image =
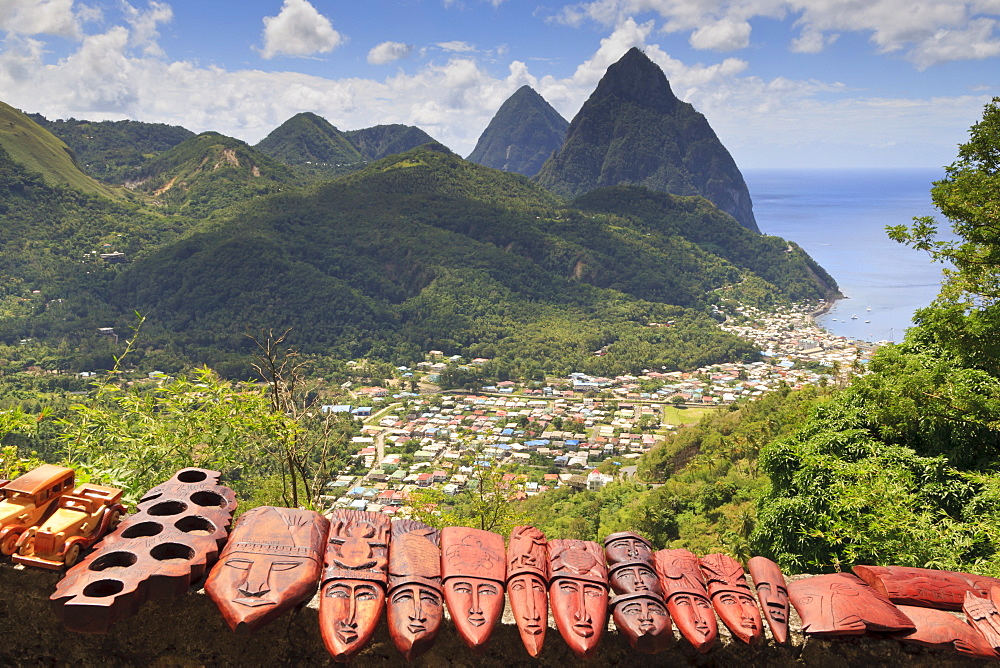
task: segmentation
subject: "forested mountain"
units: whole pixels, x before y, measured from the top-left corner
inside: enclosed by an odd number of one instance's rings
[[[519,173],[530,177],[538,173],[545,161],[562,146],[569,123],[530,86],[524,85],[503,103],[479,139],[475,148],[467,159],[473,162],[497,169]]]
[[[180,126],[134,121],[91,121],[71,119],[50,121],[39,114],[30,114],[32,119],[65,142],[72,150],[81,168],[96,179],[106,183],[120,185],[137,169],[150,159],[192,137],[196,134]]]
[[[313,163],[328,165],[358,164],[364,159],[359,151],[346,137],[343,133],[319,115],[309,112],[302,112],[288,119],[269,134],[255,146],[257,150],[275,159],[290,165]]]
[[[0,146],[6,153],[10,160],[39,175],[51,186],[67,185],[85,193],[107,196],[113,196],[111,191],[82,172],[72,151],[65,143],[47,131],[22,112],[0,101]]]
[[[422,130],[416,127],[399,124],[389,124],[344,132],[345,136],[355,147],[366,161],[378,160],[394,154],[402,153],[422,145],[436,141],[432,137]]]
[[[290,169],[285,165],[252,148],[242,141],[212,132],[206,132],[191,138],[164,152],[133,173],[125,185],[133,191],[143,193],[165,206],[165,212],[196,216],[202,216],[241,200],[281,191],[283,186],[290,187],[297,181]]]
[[[759,231],[753,213],[749,192],[739,169],[704,117],[690,105],[676,98],[662,70],[636,47],[609,68],[596,89],[571,122],[562,149],[545,163],[537,177],[539,183],[561,195],[573,197],[598,187],[625,184],[634,184],[678,195],[702,195],[749,230]]]

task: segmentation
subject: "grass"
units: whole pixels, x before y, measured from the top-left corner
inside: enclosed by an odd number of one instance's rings
[[[40,173],[50,185],[67,184],[86,193],[110,197],[116,197],[113,191],[88,176],[78,168],[67,145],[19,111],[0,101],[0,144],[11,156],[14,160],[31,170]]]

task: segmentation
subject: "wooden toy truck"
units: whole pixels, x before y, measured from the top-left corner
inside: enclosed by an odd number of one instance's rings
[[[42,521],[54,511],[58,500],[67,492],[73,488],[75,478],[73,469],[45,464],[13,480],[0,487],[0,552],[5,555],[12,555],[17,549],[17,544],[21,536],[26,530]]]
[[[76,488],[73,492],[64,494],[58,501],[58,509],[45,521],[26,530],[17,542],[17,551],[13,556],[13,562],[54,570],[75,565],[83,550],[88,548],[116,526],[126,511],[120,503],[122,491],[114,488],[86,483]]]

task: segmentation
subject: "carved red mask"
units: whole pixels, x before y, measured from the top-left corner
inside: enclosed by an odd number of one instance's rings
[[[617,627],[628,639],[631,646],[638,651],[649,654],[654,654],[662,651],[673,645],[673,639],[671,621],[663,601],[655,596],[647,594],[626,594],[616,598],[612,603],[612,615]]]
[[[583,658],[589,657],[596,651],[607,623],[608,611],[608,588],[602,548],[597,544],[589,541],[569,540],[554,540],[549,542],[550,566],[552,579],[548,590],[553,616],[562,637],[574,653]]]
[[[441,531],[443,589],[444,597],[457,630],[469,647],[475,651],[483,650],[502,614],[505,599],[503,584],[506,574],[504,542],[503,537],[491,532],[462,527],[447,527]]]
[[[540,653],[544,642],[548,619],[548,598],[547,593],[548,567],[547,541],[542,531],[530,526],[518,526],[513,529],[507,551],[507,593],[522,642],[529,655],[536,658]]]

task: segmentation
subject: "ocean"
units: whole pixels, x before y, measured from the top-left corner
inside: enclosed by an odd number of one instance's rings
[[[828,313],[816,319],[821,327],[835,334],[866,341],[901,341],[915,310],[930,303],[939,292],[942,264],[931,262],[928,255],[888,239],[886,225],[910,224],[915,216],[934,215],[948,231],[947,222],[934,210],[929,193],[933,181],[943,178],[943,169],[827,169],[805,170],[769,169],[743,171],[753,202],[755,217],[762,232],[795,241],[834,277],[846,299],[840,300]]]

